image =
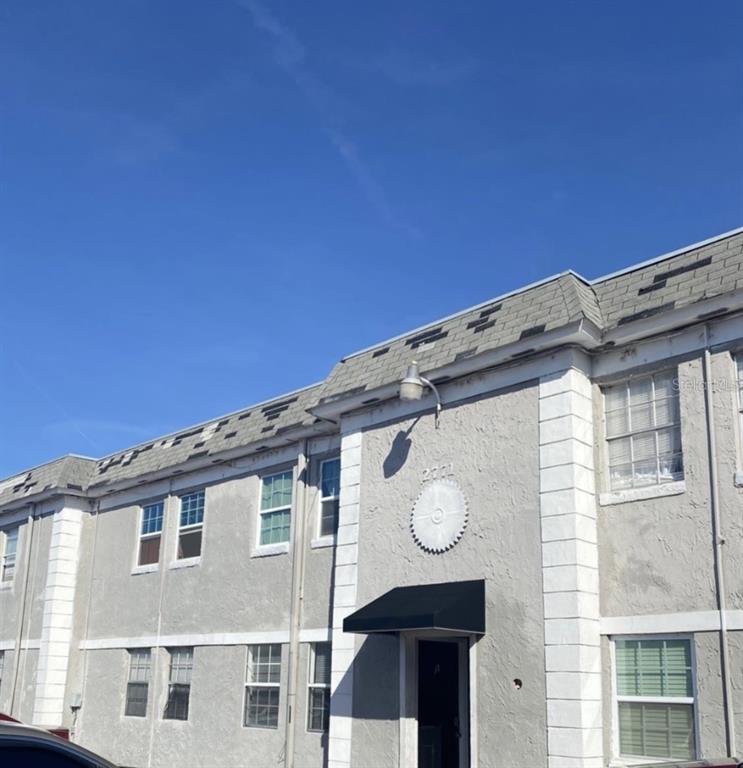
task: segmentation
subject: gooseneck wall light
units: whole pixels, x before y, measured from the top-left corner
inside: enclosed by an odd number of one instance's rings
[[[420,401],[426,387],[432,391],[436,398],[435,427],[438,428],[439,415],[442,408],[442,403],[440,395],[437,388],[431,381],[420,375],[417,361],[411,361],[405,376],[400,383],[399,397],[403,401]]]

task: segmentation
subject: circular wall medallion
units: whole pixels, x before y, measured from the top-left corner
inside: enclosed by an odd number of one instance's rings
[[[461,539],[468,521],[468,505],[463,493],[455,481],[444,479],[426,483],[413,507],[410,525],[413,537],[420,547],[427,551],[434,553],[444,552],[452,547]]]

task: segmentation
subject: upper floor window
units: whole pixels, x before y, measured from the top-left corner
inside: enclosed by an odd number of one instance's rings
[[[326,642],[312,644],[311,649],[308,689],[308,731],[324,731],[328,730],[329,717],[331,657],[331,643]]]
[[[19,529],[17,526],[6,530],[4,533],[4,541],[2,562],[0,568],[0,581],[5,582],[12,582],[14,578],[16,564],[17,548]]]
[[[741,435],[743,435],[743,353],[739,353],[736,357],[737,378],[738,398],[739,417],[741,429]]]
[[[609,480],[611,491],[660,484],[683,479],[683,469],[678,390],[672,372],[662,372],[654,375],[636,378],[604,389]]]
[[[333,535],[337,532],[339,511],[340,487],[340,458],[335,458],[322,461],[320,469],[320,536],[328,536]]]
[[[695,759],[694,699],[691,644],[689,639],[674,638],[662,639],[619,639],[615,640],[616,692],[619,736],[618,740],[620,756],[643,759],[656,758],[679,760],[691,760]]]
[[[205,491],[201,490],[197,492],[181,496],[180,501],[180,514],[178,538],[178,548],[177,555],[178,559],[197,557],[201,555],[205,499]]]
[[[164,715],[164,719],[188,720],[190,692],[193,661],[193,647],[182,647],[169,649],[170,657],[169,685],[167,702]]]
[[[281,660],[281,645],[277,644],[249,645],[248,652],[247,674],[244,719],[244,725],[254,727],[278,728],[278,721],[280,690]]]
[[[126,693],[125,716],[146,717],[151,661],[151,649],[136,649],[129,651],[129,675]]]
[[[163,523],[164,503],[161,501],[142,507],[140,537],[138,555],[138,566],[158,563],[162,533]]]
[[[259,545],[265,545],[289,542],[290,538],[293,479],[293,474],[292,470],[282,472],[262,478],[260,513]]]

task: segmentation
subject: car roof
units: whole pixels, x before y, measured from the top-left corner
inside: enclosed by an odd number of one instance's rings
[[[42,743],[58,750],[86,759],[93,765],[100,766],[100,768],[117,768],[113,763],[75,743],[65,740],[46,730],[25,724],[0,721],[0,748],[9,741],[16,741],[27,744]]]

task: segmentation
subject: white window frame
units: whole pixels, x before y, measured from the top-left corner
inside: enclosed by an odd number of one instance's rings
[[[694,735],[694,755],[691,760],[699,759],[700,714],[698,702],[696,650],[693,634],[679,633],[665,633],[667,634],[614,635],[609,638],[609,645],[611,669],[612,715],[612,728],[611,739],[612,765],[623,766],[644,765],[656,763],[663,764],[673,759],[635,756],[624,756],[620,755],[619,702],[629,702],[691,705]],[[692,697],[658,697],[620,696],[617,692],[616,644],[618,640],[626,641],[659,640],[686,640],[690,646],[692,689]]]
[[[653,380],[653,392],[655,392],[654,378],[668,372],[678,378],[678,369],[664,367],[660,369],[624,377],[619,379],[605,382],[600,385],[602,409],[603,439],[603,458],[604,478],[602,483],[604,492],[600,495],[608,501],[613,497],[631,499],[635,497],[639,499],[656,495],[665,495],[664,490],[679,492],[684,484],[686,475],[685,456],[682,429],[682,421],[680,389],[676,393],[678,408],[678,421],[673,424],[660,427],[655,426],[649,429],[632,431],[609,436],[607,413],[606,390],[624,385],[628,390],[631,382],[647,378]],[[660,459],[657,447],[657,431],[678,427],[681,446],[682,473],[680,477],[674,480],[613,489],[611,483],[611,470],[609,444],[616,439],[630,438],[630,451],[632,451],[632,436],[646,432],[656,433],[656,462]],[[627,406],[629,409],[629,398]]]
[[[203,556],[205,543],[205,526],[207,506],[206,501],[206,488],[197,488],[192,490],[182,492],[178,494],[178,525],[175,540],[175,546],[173,556],[173,560],[169,566],[172,568],[186,567],[199,564]],[[181,525],[182,505],[183,498],[195,495],[203,492],[204,500],[202,519],[200,523],[191,524],[183,526]],[[199,555],[195,556],[179,558],[178,554],[181,534],[196,531],[201,530],[201,545]]]
[[[280,470],[261,475],[259,479],[257,508],[258,508],[254,555],[259,556],[287,553],[292,539],[294,526],[294,509],[296,480],[294,467]],[[264,481],[287,473],[291,475],[291,504],[265,509],[261,509]],[[283,511],[288,509],[290,517],[289,539],[284,542],[261,544],[262,519],[264,515],[279,511]]]
[[[281,682],[284,660],[283,643],[255,643],[248,645],[246,649],[245,666],[245,678],[243,702],[241,717],[242,727],[245,728],[275,731],[279,729],[281,725]],[[277,724],[273,726],[250,724],[247,721],[247,707],[250,688],[258,688],[277,689],[278,695]],[[279,646],[279,682],[255,682],[250,679],[250,673],[253,666],[252,655],[254,649],[275,645]]]
[[[193,672],[195,659],[194,646],[173,646],[166,648],[168,655],[167,682],[165,706],[162,712],[162,719],[171,722],[188,722],[191,717],[191,691],[193,684]],[[167,717],[168,705],[170,697],[171,687],[176,686],[188,686],[187,713],[187,718]],[[190,654],[190,663],[188,679],[188,683],[178,682],[174,682],[173,678],[174,668],[173,664],[174,656],[179,653],[186,653]],[[178,669],[186,668],[179,665]]]
[[[315,542],[322,543],[331,543],[336,540],[337,530],[331,534],[322,534],[322,506],[324,501],[333,501],[337,500],[339,508],[338,513],[338,517],[340,517],[340,455],[335,455],[321,460],[319,469],[318,484],[318,505],[316,531],[316,537]],[[337,496],[323,496],[322,488],[323,468],[327,463],[339,461],[339,487]]]
[[[738,454],[743,456],[743,350],[739,350],[733,354],[733,361],[735,374],[736,388],[736,402],[738,413]]]
[[[2,558],[0,558],[0,587],[9,588],[14,582],[18,564],[18,550],[20,538],[20,525],[14,525],[2,530]],[[15,549],[11,556],[7,551],[8,538],[11,532],[15,532]],[[8,562],[11,557],[12,559],[13,576],[9,579],[5,579],[5,574],[8,567]]]
[[[161,499],[146,502],[140,505],[137,517],[137,534],[134,557],[133,573],[141,573],[158,571],[164,548],[166,516],[167,516],[167,499]],[[143,534],[142,529],[144,518],[144,509],[161,503],[163,509],[161,529],[158,533]],[[156,536],[160,536],[160,543],[158,561],[152,563],[141,565],[139,561],[142,541],[154,538]]]
[[[152,680],[152,648],[132,648],[127,650],[128,658],[128,671],[124,701],[124,717],[129,718],[145,719],[148,716],[149,710],[150,689]],[[129,699],[129,684],[146,685],[147,689],[145,700],[145,711],[143,715],[128,714],[127,711]],[[134,668],[133,661],[135,654],[146,654],[148,658],[146,680],[132,680],[132,673]]]
[[[316,645],[327,645],[330,651],[330,666],[332,669],[332,645],[330,641],[324,641],[319,643],[316,642],[310,643],[308,663],[307,704],[307,709],[305,721],[305,728],[308,733],[326,733],[330,729],[314,729],[310,728],[311,705],[312,691],[316,689],[322,689],[326,691],[327,701],[329,706],[331,686],[330,683],[330,667],[329,670],[329,678],[327,683],[318,683],[314,682],[316,666]],[[329,725],[329,714],[328,716],[328,727]]]

